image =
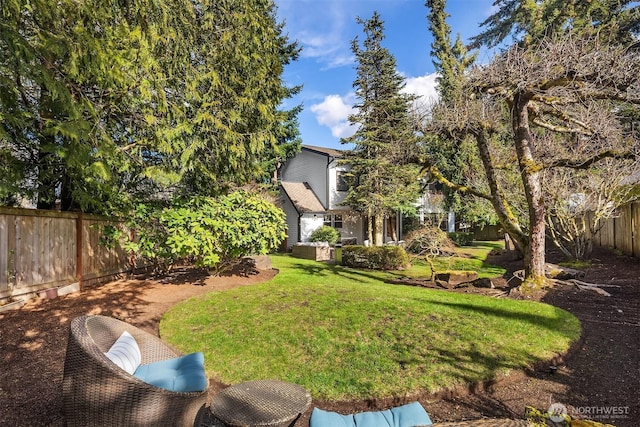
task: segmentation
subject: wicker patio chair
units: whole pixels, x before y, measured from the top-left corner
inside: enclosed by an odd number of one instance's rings
[[[199,410],[204,407],[207,400],[207,390],[199,392],[174,392],[148,384],[122,370],[109,360],[104,354],[126,329],[137,341],[142,357],[141,365],[181,356],[157,337],[122,321],[104,316],[85,315],[71,320],[64,370],[63,385],[63,405],[66,422],[70,426],[144,426],[148,425],[177,426],[192,426]]]

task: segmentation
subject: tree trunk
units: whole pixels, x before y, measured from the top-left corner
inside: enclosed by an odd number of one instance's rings
[[[512,125],[515,137],[515,144],[521,177],[523,184],[528,207],[529,221],[529,240],[524,247],[524,257],[525,279],[532,284],[543,284],[545,279],[545,207],[540,174],[541,166],[534,160],[532,146],[533,137],[530,131],[527,106],[529,101],[528,97],[519,94],[514,97],[514,102],[512,106]]]
[[[374,245],[374,238],[373,240],[374,232],[374,223],[373,216],[369,210],[369,213],[366,218],[367,220],[367,239],[370,245]]]
[[[398,234],[396,228],[396,223],[397,217],[395,216],[391,216],[387,218],[387,223],[388,233],[393,241],[396,242],[400,239],[398,239]]]
[[[490,200],[495,211],[502,226],[512,239],[517,248],[520,252],[524,252],[524,248],[528,243],[528,237],[522,230],[516,218],[512,213],[504,193],[499,184],[495,169],[489,148],[489,137],[483,129],[474,135],[490,190],[491,198]]]
[[[48,143],[53,144],[53,137],[46,137],[41,139],[38,150],[37,195],[38,193],[36,205],[37,209],[41,209],[50,210],[55,208],[56,196],[56,188],[58,185],[58,181],[56,177],[58,173],[56,163],[58,161],[54,153],[48,152],[42,148]]]
[[[374,226],[374,233],[373,237],[375,242],[373,242],[375,246],[382,246],[384,242],[383,236],[384,224],[384,218],[382,214],[376,213],[373,218]]]
[[[60,191],[61,211],[69,211],[79,209],[79,206],[73,198],[71,178],[67,172],[63,171],[61,179]]]

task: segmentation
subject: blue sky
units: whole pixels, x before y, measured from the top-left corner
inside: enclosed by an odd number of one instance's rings
[[[283,77],[288,85],[303,85],[303,90],[299,95],[288,101],[285,107],[302,104],[304,109],[299,116],[301,137],[304,144],[336,148],[348,148],[340,144],[340,138],[350,135],[353,131],[346,120],[354,100],[352,84],[355,78],[355,63],[351,48],[351,42],[356,36],[363,41],[362,26],[356,23],[356,17],[369,18],[377,10],[385,24],[385,39],[382,43],[396,59],[398,71],[406,78],[408,91],[427,98],[434,98],[435,75],[430,53],[432,38],[428,30],[427,13],[424,0],[275,0],[278,7],[278,18],[286,22],[285,31],[292,40],[297,40],[303,48],[300,58],[285,68]],[[452,29],[452,39],[458,32],[465,41],[479,32],[479,23],[485,20],[493,11],[493,0],[447,0],[447,12],[452,16],[447,20]],[[489,62],[488,53],[480,53],[479,62]]]

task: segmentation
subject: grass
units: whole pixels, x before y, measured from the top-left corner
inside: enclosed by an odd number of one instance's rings
[[[356,270],[276,254],[271,261],[280,274],[267,283],[199,296],[176,305],[163,317],[160,327],[162,337],[184,352],[204,351],[208,375],[228,384],[266,378],[275,378],[303,385],[315,398],[335,400],[398,396],[424,391],[433,392],[492,378],[564,352],[580,333],[580,325],[577,319],[565,311],[545,304],[492,298],[384,283],[390,273]]]
[[[474,246],[457,247],[455,256],[439,257],[434,260],[434,265],[437,272],[460,271],[474,271],[478,273],[479,278],[489,278],[502,276],[506,271],[504,268],[486,263],[486,259],[491,250],[503,249],[503,243],[499,242],[474,242]],[[396,276],[402,276],[415,278],[422,277],[431,277],[431,271],[424,257],[414,257],[412,260],[412,268],[406,271],[390,273]]]

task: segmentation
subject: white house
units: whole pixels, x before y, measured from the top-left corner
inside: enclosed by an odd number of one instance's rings
[[[364,233],[363,220],[347,206],[341,205],[347,194],[348,189],[341,175],[350,169],[348,165],[338,164],[338,160],[342,155],[341,151],[329,148],[303,145],[300,153],[282,165],[278,172],[282,196],[282,207],[287,217],[288,235],[287,242],[288,248],[298,242],[306,242],[313,231],[323,225],[329,225],[339,230],[344,243],[357,243],[362,244]]]
[[[349,190],[342,176],[349,170],[350,165],[338,163],[343,153],[339,150],[315,146],[303,145],[299,154],[285,162],[277,172],[282,195],[282,206],[287,218],[288,233],[287,244],[288,248],[299,242],[307,242],[311,233],[322,225],[329,225],[339,230],[344,244],[364,244],[367,237],[366,223],[360,215],[342,204]],[[399,215],[384,221],[384,242],[402,239],[402,217]],[[421,218],[426,213],[431,213],[427,204],[422,198],[418,202]],[[393,230],[397,230],[397,235],[393,235]]]

